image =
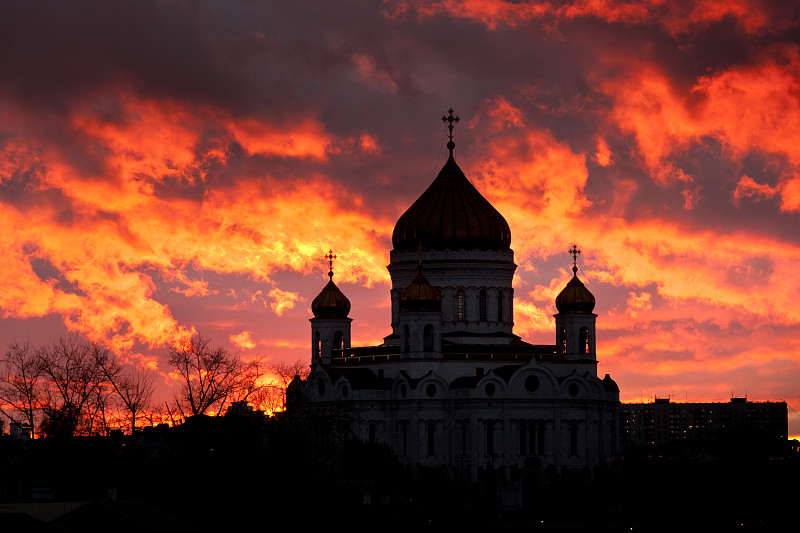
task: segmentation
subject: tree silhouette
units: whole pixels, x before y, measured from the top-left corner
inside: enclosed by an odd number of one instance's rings
[[[135,431],[137,420],[143,417],[151,405],[152,397],[155,389],[152,372],[138,366],[131,366],[124,369],[117,359],[113,357],[98,361],[98,363],[115,394],[117,406],[126,413],[130,425],[131,435]]]
[[[36,350],[42,380],[41,393],[39,402],[44,416],[42,427],[46,435],[64,437],[71,436],[80,430],[84,433],[91,433],[97,412],[103,409],[108,382],[102,367],[112,356],[109,350],[96,344],[73,337],[67,337]]]
[[[31,431],[31,438],[35,435],[36,416],[40,408],[39,388],[42,371],[36,351],[30,345],[28,341],[20,342],[15,340],[10,343],[7,350],[0,358],[0,411],[13,422],[20,423],[27,422]]]
[[[176,368],[181,380],[174,397],[175,405],[183,417],[204,414],[208,411],[214,411],[217,415],[221,414],[227,401],[246,401],[258,389],[260,380],[266,370],[260,359],[247,362],[243,362],[237,354],[231,354],[225,348],[212,346],[210,338],[196,335],[188,338],[169,348],[169,364]]]

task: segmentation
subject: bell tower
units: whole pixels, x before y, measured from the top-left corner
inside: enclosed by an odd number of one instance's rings
[[[555,301],[559,313],[554,315],[556,324],[556,350],[570,360],[596,360],[596,349],[595,332],[597,315],[592,312],[595,306],[595,299],[592,294],[577,277],[577,257],[581,252],[574,243],[569,252],[573,257],[573,277],[559,294]]]
[[[314,318],[310,319],[312,332],[312,364],[318,362],[329,365],[334,357],[341,357],[344,350],[351,347],[351,327],[352,319],[348,317],[351,306],[350,302],[332,280],[333,276],[333,262],[336,258],[331,249],[325,257],[329,264],[329,281],[312,303],[312,311]]]

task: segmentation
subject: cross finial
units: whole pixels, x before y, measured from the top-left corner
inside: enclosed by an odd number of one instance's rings
[[[576,244],[573,244],[571,248],[570,247],[569,252],[573,257],[573,267],[572,269],[574,274],[576,273],[578,269],[577,264],[577,257],[580,253],[581,255],[581,250],[578,249]]]
[[[337,257],[337,256],[333,254],[332,250],[329,250],[328,254],[325,255],[325,258],[328,260],[329,264],[329,271],[328,275],[331,280],[333,276],[333,272],[332,268],[333,262]]]
[[[454,110],[450,108],[447,115],[442,116],[442,121],[446,123],[449,131],[449,140],[447,146],[449,150],[451,155],[456,144],[453,141],[453,135],[454,125],[460,121],[459,117],[454,115]]]

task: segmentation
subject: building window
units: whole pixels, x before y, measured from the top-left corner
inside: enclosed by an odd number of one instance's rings
[[[579,332],[579,336],[580,340],[579,342],[583,352],[587,354],[590,353],[590,338],[589,331],[587,327],[582,327]]]
[[[487,321],[487,295],[485,289],[481,289],[479,292],[479,321]]]
[[[487,421],[486,426],[486,449],[487,455],[494,455],[494,421]]]
[[[430,352],[434,350],[434,331],[432,325],[429,324],[425,326],[423,335],[424,351]]]
[[[344,345],[343,333],[340,331],[335,331],[334,336],[331,356],[343,356],[342,352]]]
[[[538,422],[536,430],[536,445],[537,453],[540,457],[545,455],[545,426],[543,422]]]
[[[456,294],[456,312],[458,321],[463,321],[466,319],[465,306],[465,293],[463,289],[459,289]]]
[[[561,353],[566,354],[567,352],[567,339],[566,332],[565,328],[561,328],[559,334],[559,342]]]
[[[428,422],[426,426],[427,430],[427,456],[435,456],[435,422]]]
[[[519,455],[528,455],[528,425],[526,421],[519,421]]]
[[[317,331],[314,336],[314,357],[319,359],[320,355],[320,348],[321,342],[320,333]]]
[[[569,423],[569,438],[570,456],[578,456],[578,423],[574,421]]]
[[[503,290],[498,290],[497,297],[497,318],[498,322],[504,322],[504,315],[503,308],[504,310],[503,294]]]

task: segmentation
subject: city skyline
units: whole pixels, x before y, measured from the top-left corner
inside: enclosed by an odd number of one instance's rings
[[[468,178],[509,222],[516,264],[514,332],[533,344],[553,344],[554,298],[572,275],[571,245],[580,247],[578,275],[596,297],[598,374],[612,374],[624,403],[668,396],[677,401],[784,400],[789,404],[789,436],[800,436],[800,231],[800,11],[763,2],[694,2],[678,7],[657,2],[485,2],[224,3],[91,2],[42,7],[4,4],[0,36],[0,219],[3,225],[0,342],[27,338],[36,346],[73,333],[109,347],[125,360],[158,370],[160,395],[168,398],[174,382],[167,361],[167,344],[195,331],[246,357],[261,355],[278,362],[310,361],[310,305],[327,281],[329,249],[336,255],[333,280],[352,302],[353,346],[378,344],[390,330],[388,258],[394,223],[436,176],[446,158],[447,129],[440,119],[450,106],[461,119],[454,131],[455,157]]]

